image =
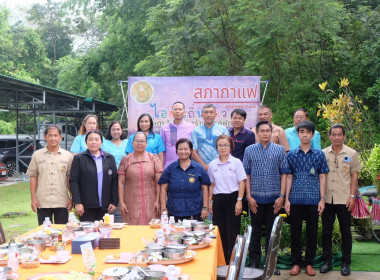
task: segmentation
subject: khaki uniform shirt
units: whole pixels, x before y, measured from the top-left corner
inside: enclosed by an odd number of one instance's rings
[[[332,149],[332,145],[324,149],[323,148],[330,171],[327,175],[326,194],[326,203],[333,204],[346,204],[349,197],[350,196],[351,174],[360,170],[361,166],[358,155],[356,151],[344,145],[342,149],[337,156]]]
[[[65,206],[69,198],[68,189],[68,182],[67,178],[70,173],[73,157],[71,153],[61,148],[59,148],[56,154],[50,152],[47,148],[43,148],[34,152],[27,172],[28,176],[37,176],[37,184],[36,197],[39,202],[41,208],[60,208]]]
[[[291,149],[290,148],[284,129],[272,123],[272,129],[271,142],[283,146],[286,152],[287,152]],[[256,128],[253,128],[252,131],[256,134],[255,141],[257,144],[259,141],[256,131]]]

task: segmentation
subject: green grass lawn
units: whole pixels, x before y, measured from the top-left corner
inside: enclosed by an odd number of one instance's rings
[[[29,186],[29,182],[24,182],[8,186],[0,187],[0,220],[3,226],[7,240],[9,240],[12,236],[19,235],[26,232],[35,227],[38,226],[37,214],[33,212],[31,208],[31,204]],[[22,212],[26,214],[25,216],[18,216],[4,217],[3,214],[10,212]],[[20,225],[18,226],[12,226],[14,225]]]

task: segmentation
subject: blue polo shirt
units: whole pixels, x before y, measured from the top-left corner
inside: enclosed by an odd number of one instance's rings
[[[296,130],[296,127],[292,127],[285,130],[286,137],[287,137],[290,148],[290,150],[294,150],[299,147],[301,143]],[[317,131],[315,131],[314,136],[311,141],[311,147],[313,147],[315,149],[321,150],[321,140],[320,133]]]
[[[243,161],[245,149],[249,146],[253,144],[255,144],[255,136],[254,132],[243,127],[238,133],[238,134],[234,135],[234,128],[232,127],[233,128],[229,128],[229,133],[231,137],[233,140],[234,146],[231,153],[232,155],[233,156]]]
[[[221,135],[229,135],[227,128],[221,125],[214,123],[209,129],[205,124],[195,127],[191,135],[191,140],[193,144],[193,150],[197,150],[198,154],[205,164],[208,164],[219,156],[218,152],[216,148],[216,139]]]
[[[87,146],[85,140],[85,136],[87,135],[77,135],[74,139],[73,143],[70,149],[70,152],[73,153],[79,153],[83,152],[87,150]],[[103,149],[104,145],[104,141],[105,141],[104,137],[102,137],[103,139],[102,146],[101,144],[101,149]]]
[[[251,145],[246,149],[243,161],[243,165],[247,175],[251,176],[250,188],[251,196],[259,203],[265,204],[272,203],[279,197],[281,189],[281,175],[284,174],[290,173],[284,148],[280,145],[270,142],[268,144],[266,148],[259,142],[258,143]]]
[[[207,173],[201,165],[192,160],[190,166],[185,170],[182,169],[179,164],[179,159],[169,165],[164,171],[160,178],[158,183],[161,184],[168,183],[167,198],[167,208],[170,215],[179,216],[179,217],[190,216],[200,214],[203,206],[203,202],[202,185],[211,185],[210,179]]]
[[[311,148],[306,154],[299,147],[294,150],[289,152],[287,156],[289,167],[293,176],[293,180],[291,190],[289,196],[289,200],[291,204],[302,205],[318,205],[320,198],[320,187],[319,174],[328,173],[329,169],[324,152],[317,149]]]
[[[157,154],[161,152],[165,152],[166,150],[162,137],[158,134],[154,133],[154,135],[150,133],[147,137],[147,144],[146,151],[153,154]],[[134,150],[132,144],[135,134],[134,134],[129,137],[126,149],[126,152],[129,154],[133,152]]]

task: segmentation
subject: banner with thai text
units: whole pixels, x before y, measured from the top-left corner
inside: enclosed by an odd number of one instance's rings
[[[172,106],[174,102],[179,101],[185,104],[185,120],[198,126],[204,123],[201,114],[204,105],[210,103],[216,105],[217,113],[216,122],[227,127],[231,127],[231,113],[234,109],[239,108],[244,109],[247,113],[246,128],[253,128],[257,121],[257,112],[260,102],[260,76],[198,76],[196,77],[128,77],[128,134],[131,135],[137,131],[137,121],[139,116],[144,113],[148,113],[152,116],[154,123],[154,131],[158,133],[162,125],[172,122]]]

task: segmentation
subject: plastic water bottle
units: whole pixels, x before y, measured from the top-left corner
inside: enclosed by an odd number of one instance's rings
[[[19,267],[19,262],[18,255],[19,257],[19,252],[15,243],[11,243],[9,248],[8,255],[8,259],[7,266],[11,268],[13,272],[17,272],[17,271]]]
[[[161,227],[162,229],[166,227],[165,226],[169,223],[168,217],[168,215],[167,211],[163,211],[161,217]]]
[[[51,230],[52,226],[52,224],[49,217],[45,217],[45,221],[43,223],[43,231],[50,230]]]
[[[169,265],[168,268],[167,272],[165,274],[165,278],[169,280],[178,280],[179,278],[179,276],[174,265]]]
[[[76,223],[77,221],[77,219],[74,213],[72,212],[70,212],[68,220],[70,222]]]

